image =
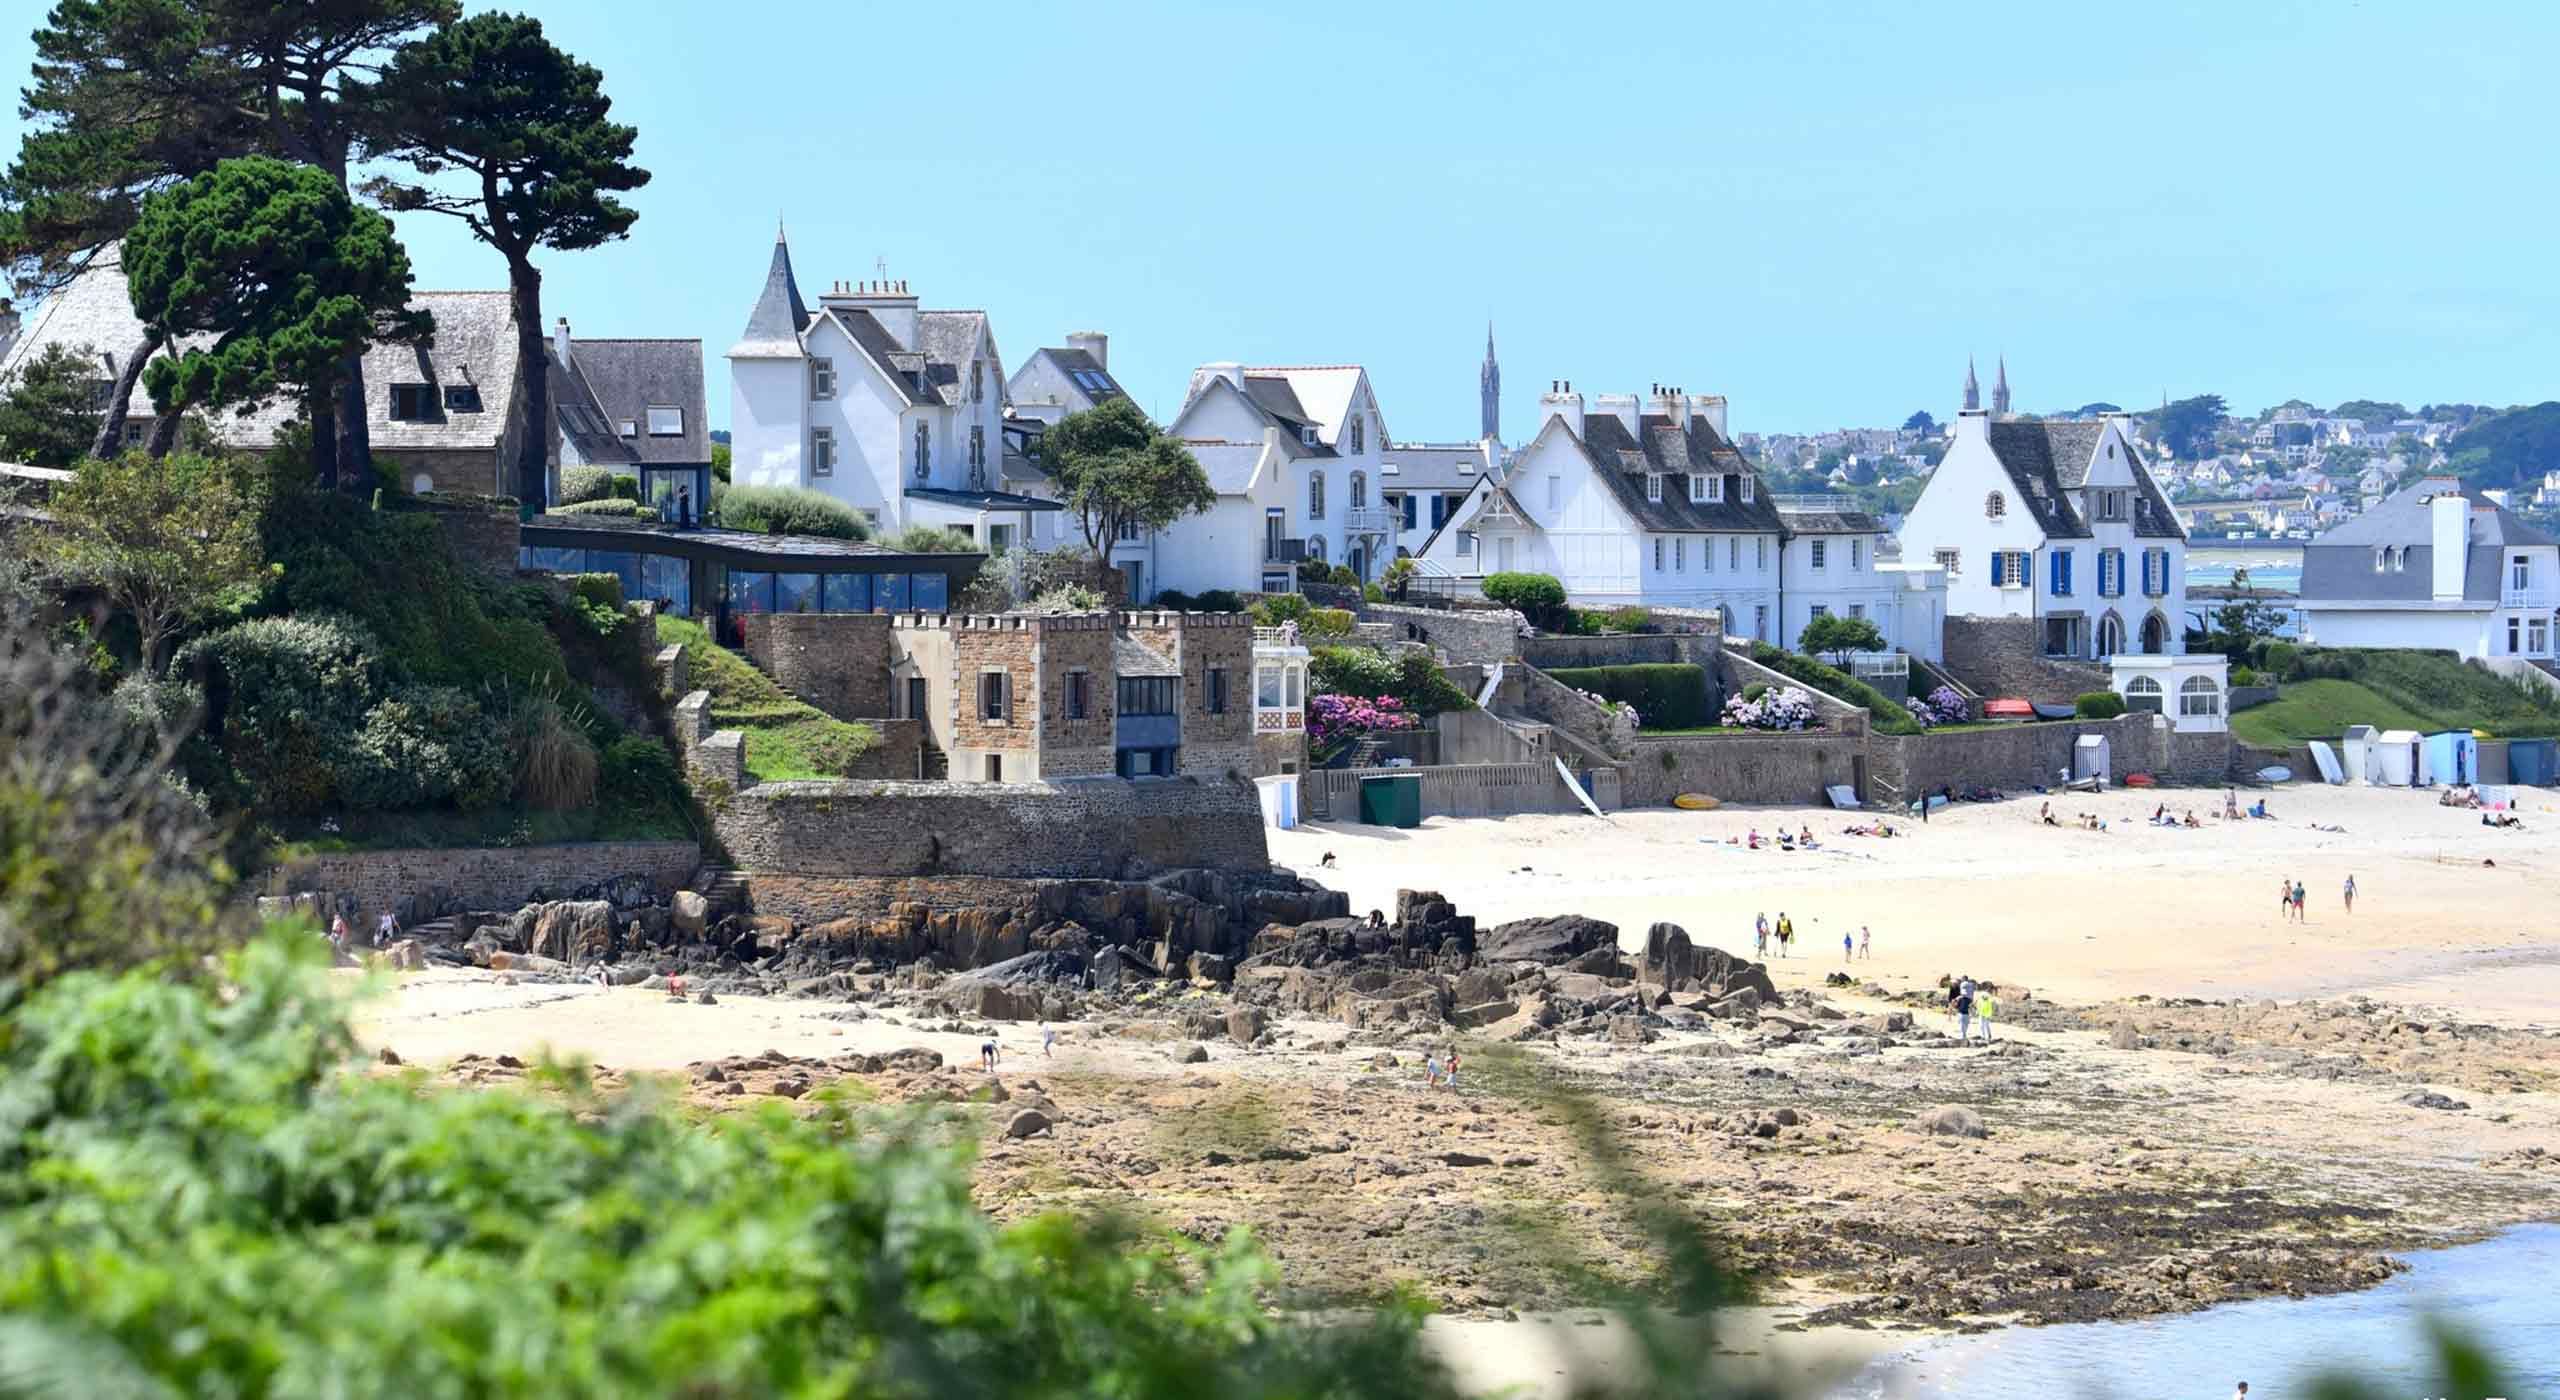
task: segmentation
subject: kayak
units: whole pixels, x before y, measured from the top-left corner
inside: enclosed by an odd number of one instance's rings
[[[1698,793],[1685,793],[1675,796],[1671,804],[1679,809],[1696,811],[1713,810],[1720,806],[1720,800],[1710,795]]]

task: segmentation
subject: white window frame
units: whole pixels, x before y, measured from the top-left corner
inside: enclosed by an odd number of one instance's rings
[[[1740,487],[1740,499],[1742,503],[1747,504],[1753,503],[1755,498],[1756,477],[1746,474],[1741,478]]]
[[[1961,576],[1962,550],[1953,548],[1941,548],[1933,551],[1933,559],[1951,581]]]
[[[1663,475],[1659,473],[1648,473],[1646,479],[1647,499],[1649,503],[1660,503],[1663,498]]]
[[[1723,478],[1720,474],[1703,474],[1705,483],[1705,504],[1720,504],[1724,499]],[[1693,475],[1693,487],[1698,477]]]
[[[2180,718],[2210,718],[2222,714],[2222,697],[2220,689],[2208,676],[2190,676],[2180,687],[2178,697]]]
[[[1652,566],[1654,571],[1658,573],[1664,569],[1665,551],[1665,541],[1663,537],[1657,535],[1653,540],[1653,559]]]
[[[1768,567],[1768,551],[1769,539],[1764,535],[1755,538],[1755,570],[1765,572]]]
[[[835,444],[832,427],[818,426],[811,429],[810,448],[810,468],[812,476],[832,476],[835,465]]]
[[[1686,562],[1685,537],[1674,538],[1673,547],[1674,568],[1675,572],[1685,572]]]
[[[831,358],[815,357],[810,360],[810,396],[813,401],[829,401],[835,397],[835,375]]]
[[[654,437],[682,437],[685,432],[683,408],[676,405],[652,404],[645,408],[648,435]],[[668,415],[663,420],[660,415]]]
[[[1826,541],[1818,538],[1808,541],[1810,566],[1814,571],[1824,571],[1827,566],[1827,556]]]

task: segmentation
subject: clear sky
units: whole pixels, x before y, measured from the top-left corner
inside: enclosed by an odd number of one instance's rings
[[[761,279],[777,214],[786,219],[805,292],[886,266],[934,306],[988,309],[1009,367],[1074,328],[1108,331],[1114,371],[1147,408],[1170,414],[1198,362],[1365,364],[1397,438],[1470,438],[1486,320],[1500,336],[1507,436],[1519,439],[1548,380],[1639,394],[1655,381],[1729,395],[1737,431],[1880,425],[1955,408],[1966,355],[2007,355],[2022,410],[2221,392],[2240,410],[2290,398],[2525,403],[2560,396],[2552,141],[2560,132],[2560,5],[2349,3],[1567,5],[1547,3],[852,5],[805,0],[546,0],[533,6],[559,43],[600,66],[654,176],[627,244],[547,259],[547,303],[583,334],[701,337],[709,357],[713,422],[728,420],[724,361]],[[403,224],[425,287],[503,286],[500,264],[447,221],[411,215]],[[0,71],[25,73],[30,3],[0,36]]]

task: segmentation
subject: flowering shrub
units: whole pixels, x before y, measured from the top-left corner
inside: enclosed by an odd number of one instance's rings
[[[1910,703],[1907,707],[1913,718],[1924,728],[1944,724],[1964,722],[1971,717],[1969,707],[1962,697],[1949,686],[1941,685],[1924,698]]]
[[[1613,699],[1592,692],[1577,689],[1575,693],[1584,700],[1613,715],[1623,714],[1630,726],[1641,726],[1641,716],[1633,705],[1627,702]]]
[[[1310,699],[1308,713],[1309,742],[1320,746],[1338,738],[1364,733],[1416,728],[1419,720],[1394,696],[1365,697],[1320,693]]]
[[[1756,699],[1735,696],[1727,700],[1722,713],[1722,724],[1731,727],[1786,731],[1803,730],[1813,726],[1816,715],[1810,693],[1799,687],[1790,686],[1782,689],[1765,691]]]

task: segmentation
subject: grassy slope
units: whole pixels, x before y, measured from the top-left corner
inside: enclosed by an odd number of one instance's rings
[[[2318,679],[2286,684],[2278,700],[2242,710],[2231,716],[2231,729],[2244,743],[2277,749],[2310,739],[2335,739],[2351,724],[2368,724],[2380,729],[2432,730],[2441,727],[2431,717],[2406,710],[2375,690],[2352,680]]]
[[[2309,739],[2335,739],[2351,724],[2430,731],[2477,728],[2501,737],[2534,737],[2560,733],[2560,703],[2447,655],[2406,651],[2379,651],[2359,656],[2353,679],[2331,676],[2286,683],[2277,701],[2238,712],[2232,718],[2233,731],[2245,742],[2276,748]]]
[[[705,626],[691,620],[662,615],[657,620],[659,642],[683,646],[692,684],[712,692],[712,718],[717,727],[744,732],[749,775],[759,781],[845,776],[854,760],[878,744],[878,733],[868,726],[836,720],[795,698],[743,656],[713,642]]]

